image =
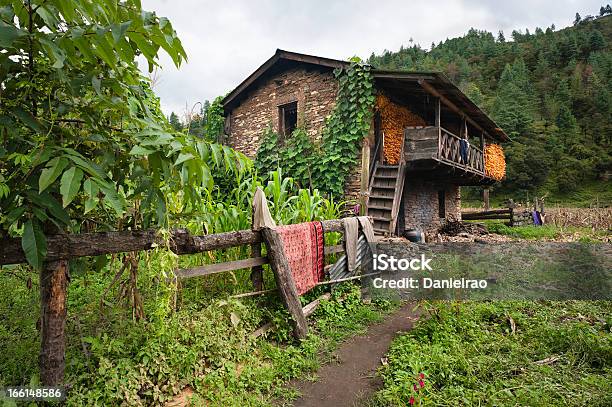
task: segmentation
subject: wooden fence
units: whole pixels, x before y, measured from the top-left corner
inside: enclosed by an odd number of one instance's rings
[[[166,243],[155,230],[138,230],[94,233],[47,235],[47,254],[40,276],[41,302],[41,347],[39,360],[41,381],[44,385],[57,385],[63,381],[65,362],[65,334],[68,276],[68,260],[80,257],[104,255],[117,253],[149,250]],[[263,264],[270,264],[275,276],[276,285],[283,302],[291,314],[295,337],[302,339],[309,332],[305,317],[313,311],[316,304],[310,304],[302,308],[283,250],[280,235],[274,229],[264,228],[260,231],[242,230],[201,236],[191,235],[185,230],[175,230],[171,235],[169,247],[177,255],[192,254],[247,245],[251,246],[251,255],[244,259],[205,265],[189,269],[176,270],[176,277],[181,279],[207,275],[240,269],[251,268],[255,292],[244,294],[242,296],[261,293],[262,269]],[[0,240],[0,265],[25,263],[26,259],[19,238],[6,238]],[[344,232],[343,221],[338,219],[321,221],[324,232]],[[342,245],[324,247],[325,259],[330,254],[344,252]],[[261,243],[267,246],[267,256],[262,256]]]
[[[503,208],[505,209],[491,210],[481,211],[477,211],[461,212],[461,220],[506,220],[511,221],[513,217],[513,208]]]

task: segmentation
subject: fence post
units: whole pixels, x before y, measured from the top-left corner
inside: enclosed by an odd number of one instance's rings
[[[292,318],[292,322],[294,330],[294,336],[299,339],[304,339],[307,335],[308,331],[308,327],[306,319],[304,315],[297,291],[284,250],[282,240],[278,232],[273,229],[266,227],[262,227],[261,231],[263,239],[267,248],[267,255],[271,266],[275,276],[277,287],[280,293],[282,301],[287,308]]]
[[[40,275],[41,315],[40,319],[41,335],[41,348],[39,358],[41,384],[48,386],[55,386],[60,384],[64,381],[65,361],[65,330],[67,311],[67,289],[69,278],[69,271],[68,260],[63,259],[44,263]]]
[[[251,273],[250,277],[255,290],[259,291],[263,290],[263,267],[260,265],[251,267]],[[255,243],[251,245],[251,257],[255,258],[262,256],[262,250],[261,243]]]
[[[487,211],[490,209],[489,192],[489,188],[484,188],[482,192],[483,192],[484,210]]]

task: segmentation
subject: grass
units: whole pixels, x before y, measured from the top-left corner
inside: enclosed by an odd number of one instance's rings
[[[373,406],[407,406],[411,396],[415,397],[416,405],[440,406],[461,405],[547,406],[556,405],[579,406],[612,406],[612,330],[612,302],[569,301],[565,302],[432,302],[423,304],[427,317],[419,321],[413,330],[394,341],[388,354],[388,364],[381,371],[385,386],[369,403]],[[423,389],[418,384],[418,373],[423,373],[425,377]]]
[[[528,201],[533,202],[534,197],[541,197],[546,195],[546,206],[550,207],[558,205],[562,207],[579,207],[586,208],[596,206],[603,207],[612,205],[612,189],[609,182],[592,180],[593,181],[584,182],[573,191],[567,192],[561,192],[551,188],[543,187],[542,190],[527,194],[509,193],[493,189],[490,194],[490,203],[492,207],[503,207],[506,200],[510,198],[517,202],[524,202]],[[482,205],[482,200],[479,196],[480,192],[480,188],[468,188],[462,199],[462,207],[480,208]]]
[[[144,300],[145,320],[133,321],[131,306],[121,294],[120,283],[103,298],[102,294],[111,283],[115,267],[98,272],[73,273],[69,291],[67,332],[66,381],[70,388],[67,405],[161,405],[186,387],[193,389],[194,404],[216,406],[239,405],[270,405],[277,397],[289,399],[297,395],[282,386],[287,380],[314,372],[342,339],[363,331],[368,324],[379,320],[394,306],[389,302],[362,303],[358,287],[350,284],[336,286],[329,301],[324,301],[311,319],[311,335],[301,343],[293,342],[288,315],[276,295],[270,295],[259,298],[239,300],[229,298],[228,293],[211,295],[211,285],[224,287],[241,286],[248,278],[248,270],[226,275],[224,281],[210,281],[206,278],[194,279],[179,292],[176,311],[167,312],[174,300],[174,292],[161,278],[166,254],[156,252],[141,261],[138,286]],[[39,313],[37,275],[24,268],[4,269],[0,285],[0,316],[0,386],[38,384],[37,352],[39,339],[36,321]],[[268,321],[273,321],[274,328],[266,337],[254,338],[249,334]],[[304,304],[323,294],[323,288],[317,288],[303,297]],[[144,266],[145,259],[152,267]]]
[[[480,223],[484,224],[489,232],[507,236],[519,239],[532,240],[556,240],[569,238],[586,243],[600,241],[609,236],[609,232],[605,230],[599,229],[593,230],[592,228],[571,226],[567,227],[561,227],[550,224],[541,226],[530,225],[526,226],[515,226],[511,227],[506,225],[505,222],[496,220],[482,220],[480,221],[466,221],[469,222]]]

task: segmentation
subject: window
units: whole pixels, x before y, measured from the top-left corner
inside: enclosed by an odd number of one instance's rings
[[[445,192],[444,190],[440,190],[439,192],[438,190],[438,200],[439,218],[444,218],[446,217],[445,204]]]
[[[289,103],[279,106],[279,134],[282,136],[288,136],[294,131],[297,126],[297,101]]]

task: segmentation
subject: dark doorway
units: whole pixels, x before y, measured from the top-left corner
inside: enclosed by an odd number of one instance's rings
[[[443,190],[439,190],[438,193],[438,200],[439,218],[445,218],[446,216],[445,203],[445,191]]]
[[[290,136],[297,126],[297,101],[289,103],[279,106],[279,134],[284,137]]]

